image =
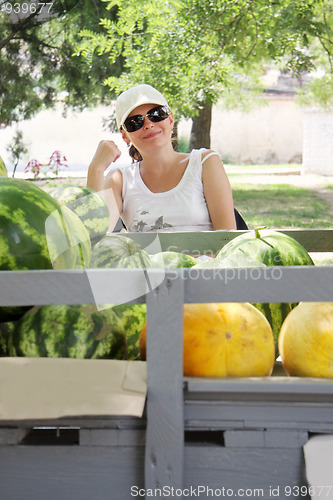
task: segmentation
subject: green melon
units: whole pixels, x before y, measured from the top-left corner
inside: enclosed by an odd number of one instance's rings
[[[110,219],[108,207],[106,202],[102,195],[90,188],[84,186],[74,185],[62,185],[48,192],[53,198],[57,200],[60,205],[65,205],[73,211],[78,216],[85,226],[89,233],[92,243],[95,243],[105,235],[109,227]]]
[[[293,238],[277,231],[269,230],[258,228],[253,231],[245,233],[233,239],[218,252],[216,259],[222,266],[228,267],[227,263],[232,263],[234,267],[249,267],[243,264],[248,260],[252,267],[264,266],[314,265],[313,261],[304,247]],[[274,334],[275,348],[276,354],[278,357],[278,339],[282,323],[289,313],[297,304],[293,303],[253,303],[266,317],[270,323]]]
[[[51,305],[49,306],[36,306],[29,310],[17,323],[9,343],[8,351],[10,356],[41,357],[56,357],[90,359],[124,359],[126,345],[121,323],[117,315],[110,310],[101,312],[93,305]]]
[[[56,269],[86,267],[90,259],[91,247],[89,235],[80,219],[67,207],[62,207],[48,194],[43,190],[29,181],[10,178],[0,177],[0,271],[14,270],[47,269],[58,268]],[[19,318],[27,308],[17,308],[0,308],[0,321],[7,321]]]
[[[9,355],[8,350],[9,340],[11,336],[13,333],[16,323],[17,322],[13,322],[9,321],[10,322],[1,322],[0,325],[0,357],[7,356]]]
[[[88,359],[113,359],[136,360],[140,359],[139,346],[139,336],[146,319],[146,308],[145,304],[115,306],[99,311],[95,305],[68,305],[37,306],[32,308],[18,321],[13,324],[15,328],[0,330],[0,346],[2,341],[6,347],[6,355],[13,356],[36,357],[58,357]]]
[[[139,337],[146,320],[146,304],[134,304],[130,305],[124,304],[113,306],[111,309],[120,319],[122,327],[122,331],[126,340],[126,359],[133,360],[140,360]]]
[[[222,259],[231,255],[237,259],[238,255],[240,259],[245,255],[250,258],[269,266],[304,265],[314,265],[313,261],[304,247],[293,238],[277,231],[258,228],[253,231],[250,231],[238,236],[232,240],[221,249],[216,256],[217,259]]]
[[[151,268],[152,266],[148,253],[142,248],[140,244],[125,236],[112,234],[104,237],[93,247],[91,256],[90,265],[91,268]]]
[[[180,252],[170,251],[160,252],[155,254],[150,257],[152,263],[152,267],[169,269],[180,268],[187,268],[192,267],[198,263],[196,258],[186,254]]]
[[[128,237],[121,235],[107,235],[93,247],[90,265],[91,268],[151,268],[152,264],[148,254],[140,245]],[[144,324],[146,320],[146,304],[133,304],[135,305],[123,304],[118,305],[110,304],[103,305],[105,311],[112,310],[120,319],[126,340],[126,346],[128,359],[140,359],[139,344],[139,336]]]

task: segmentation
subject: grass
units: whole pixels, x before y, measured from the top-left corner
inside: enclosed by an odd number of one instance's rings
[[[267,172],[273,172],[277,170],[280,171],[285,171],[286,173],[290,172],[294,172],[295,170],[299,171],[302,165],[298,164],[254,164],[256,165],[250,164],[228,164],[224,163],[225,168],[231,173],[236,170],[245,174],[252,170],[260,171],[261,170]]]
[[[264,225],[270,228],[314,228],[319,229],[332,227],[332,223],[333,215],[329,203],[321,197],[315,189],[310,189],[302,188],[287,184],[262,184],[238,183],[236,177],[230,176],[230,180],[233,191],[234,201],[235,207],[241,212],[249,227],[252,228]]]
[[[295,165],[254,165],[248,166],[242,165],[244,173],[232,173],[228,174],[233,192],[235,206],[242,214],[250,229],[259,226],[266,226],[270,228],[312,228],[317,229],[332,228],[333,210],[329,203],[319,194],[318,190],[299,187],[287,183],[275,184],[255,183],[255,175],[251,175],[252,182],[242,182],[247,168],[264,169],[279,167],[289,169]],[[85,179],[68,178],[64,179],[48,179],[39,182],[40,186],[47,191],[61,184],[78,184],[85,185]],[[331,190],[333,199],[333,185],[326,185],[325,190]],[[232,167],[241,167],[233,164]]]

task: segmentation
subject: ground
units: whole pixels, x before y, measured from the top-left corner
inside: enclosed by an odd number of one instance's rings
[[[316,189],[319,195],[330,205],[333,214],[333,191],[326,186],[333,186],[333,176],[322,176],[311,174],[302,174],[296,170],[295,173],[287,174],[283,173],[266,173],[258,174],[256,170],[252,171],[248,166],[246,173],[239,180],[244,183],[279,184],[291,184],[300,187],[312,189]],[[86,178],[80,177],[68,177],[66,178],[60,177],[55,179],[39,180],[35,183],[44,189],[49,190],[61,184],[86,185]],[[238,173],[239,171],[231,167],[226,169],[228,173]],[[244,169],[241,170],[244,174]]]

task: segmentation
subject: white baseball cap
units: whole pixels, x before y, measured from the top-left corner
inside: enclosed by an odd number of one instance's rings
[[[144,104],[168,105],[167,101],[161,93],[153,87],[149,85],[145,84],[140,84],[129,89],[121,93],[118,97],[116,101],[116,120],[119,129],[130,113],[137,107]]]

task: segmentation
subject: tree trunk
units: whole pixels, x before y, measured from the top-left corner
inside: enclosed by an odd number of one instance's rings
[[[189,150],[196,149],[205,148],[210,149],[210,131],[211,127],[212,107],[211,103],[203,103],[202,107],[199,111],[199,114],[193,118],[192,123],[192,127],[191,131],[190,140]]]
[[[178,122],[175,121],[174,124],[173,132],[172,137],[173,150],[178,151]]]

